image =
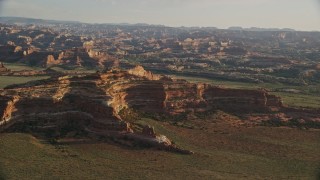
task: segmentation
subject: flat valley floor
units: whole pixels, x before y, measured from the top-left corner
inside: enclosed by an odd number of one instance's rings
[[[240,125],[230,117],[221,114],[221,116],[204,120],[191,120],[181,122],[175,125],[150,119],[141,119],[139,123],[147,123],[154,126],[157,132],[165,134],[179,146],[186,149],[194,151],[195,155],[183,155],[152,149],[127,147],[104,141],[89,141],[59,144],[52,144],[28,134],[0,134],[0,179],[316,179],[320,178],[320,131],[311,129],[305,130],[293,128],[253,126]]]

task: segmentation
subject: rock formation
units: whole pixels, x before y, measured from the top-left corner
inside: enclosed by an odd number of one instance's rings
[[[57,65],[61,63],[61,61],[59,60],[55,60],[54,56],[52,55],[48,55],[47,57],[46,66]]]
[[[218,110],[234,113],[244,114],[249,113],[260,113],[279,112],[283,107],[280,98],[269,94],[263,90],[243,90],[227,89],[204,84],[194,84],[181,80],[174,80],[155,75],[146,71],[141,66],[128,71],[124,71],[115,69],[102,74],[97,73],[89,75],[67,76],[42,80],[20,85],[15,85],[8,87],[1,92],[0,99],[0,131],[12,131],[38,133],[44,133],[50,137],[63,137],[72,132],[79,135],[87,135],[123,138],[148,144],[163,149],[185,153],[192,153],[178,148],[166,137],[156,133],[152,127],[148,126],[136,130],[131,122],[126,122],[119,111],[126,109],[133,109],[141,113],[164,115],[173,117],[177,115],[192,113],[203,113]]]
[[[162,77],[158,75],[156,75],[154,74],[149,71],[147,71],[141,66],[136,66],[135,68],[128,70],[128,72],[129,74],[141,77],[144,77],[148,79],[149,80],[158,80]]]
[[[92,67],[105,67],[109,68],[110,65],[116,64],[117,60],[117,59],[112,57],[105,53],[97,52],[89,49],[81,48],[75,48],[71,49],[65,50],[56,55],[49,55],[47,56],[47,60],[44,65],[46,67],[54,65],[66,65]]]
[[[19,46],[0,46],[0,58],[5,62],[18,62],[33,66],[46,67],[50,67],[54,65],[82,66],[88,67],[92,67],[109,68],[113,66],[118,66],[119,62],[118,59],[105,53],[91,50],[92,49],[78,48],[74,48],[61,51],[43,51],[36,49],[30,47],[24,50]]]
[[[10,70],[6,68],[2,62],[0,62],[0,74],[6,73],[11,71]]]

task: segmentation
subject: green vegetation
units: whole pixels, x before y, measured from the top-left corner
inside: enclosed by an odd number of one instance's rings
[[[319,123],[312,121],[308,121],[303,124],[298,120],[300,119],[292,119],[288,121],[284,122],[285,121],[280,121],[276,119],[272,119],[269,121],[264,121],[260,124],[264,126],[279,127],[283,126],[284,127],[289,127],[303,129],[307,129],[312,128],[319,129],[320,127]]]
[[[47,76],[36,76],[24,77],[8,76],[0,76],[0,88],[3,88],[9,85],[15,84],[19,84],[26,83],[26,82],[38,80],[50,78]]]
[[[273,92],[271,93],[281,97],[283,100],[284,104],[294,107],[303,107],[316,108],[320,108],[320,96],[315,95],[297,94],[293,93],[277,92]]]
[[[28,70],[42,70],[45,68],[35,67],[29,66],[25,64],[17,63],[4,63],[5,67],[13,71],[17,71]]]
[[[38,80],[50,78],[47,76],[31,76],[27,77],[13,76],[0,76],[0,88],[3,88],[9,85],[15,84],[19,84],[26,83],[26,82]],[[5,67],[13,71],[32,70],[43,70],[43,68],[35,67],[28,66],[24,64],[14,63],[4,63]]]
[[[77,66],[73,67],[60,65],[61,66],[54,66],[50,68],[60,72],[69,73],[79,72],[84,73],[93,73],[97,71],[98,70],[94,68],[78,67]],[[4,63],[5,67],[13,71],[31,70],[36,70],[41,71],[39,70],[44,70],[47,68],[43,68],[35,66],[29,66],[25,64],[19,63]]]
[[[60,66],[55,66],[50,68],[59,72],[66,73],[74,73],[78,72],[85,73],[94,73],[98,70],[97,69],[91,68],[80,67],[76,67]]]

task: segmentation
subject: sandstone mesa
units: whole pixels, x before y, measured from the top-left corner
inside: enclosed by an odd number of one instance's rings
[[[188,154],[193,152],[180,149],[168,139],[165,135],[157,134],[151,126],[145,126],[138,130],[133,126],[134,122],[128,122],[121,112],[127,110],[133,110],[140,113],[172,117],[189,114],[205,113],[219,110],[230,113],[237,113],[243,115],[249,115],[253,113],[270,114],[267,116],[259,117],[253,120],[266,121],[277,119],[283,121],[300,118],[301,123],[313,122],[320,123],[319,111],[291,109],[284,107],[280,98],[269,94],[264,90],[244,90],[223,88],[205,84],[195,84],[182,80],[175,80],[168,77],[153,74],[145,70],[141,65],[127,71],[115,69],[102,73],[96,73],[89,75],[81,75],[54,77],[46,80],[35,81],[20,85],[12,85],[0,91],[0,132],[29,132],[33,134],[44,134],[51,137],[60,138],[73,134],[86,135],[93,137],[112,137],[147,144],[162,149]]]

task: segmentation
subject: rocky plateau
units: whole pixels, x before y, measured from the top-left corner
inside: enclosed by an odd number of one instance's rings
[[[75,138],[84,136],[94,138],[108,138],[124,140],[129,143],[136,143],[185,154],[192,154],[193,152],[181,149],[164,135],[156,133],[152,127],[148,125],[144,126],[138,125],[126,115],[125,111],[133,111],[138,114],[160,118],[170,118],[173,122],[182,117],[187,119],[189,115],[209,114],[218,110],[241,116],[244,123],[259,124],[272,124],[279,123],[283,125],[293,122],[297,125],[304,125],[319,128],[320,116],[320,110],[286,108],[282,103],[281,98],[270,94],[265,90],[249,90],[229,89],[211,85],[190,83],[184,80],[178,80],[168,77],[153,74],[140,66],[126,71],[116,68],[102,73],[98,72],[90,75],[79,75],[54,77],[45,80],[35,81],[20,85],[12,85],[0,90],[0,132],[28,132],[34,134],[56,139],[71,136]]]

